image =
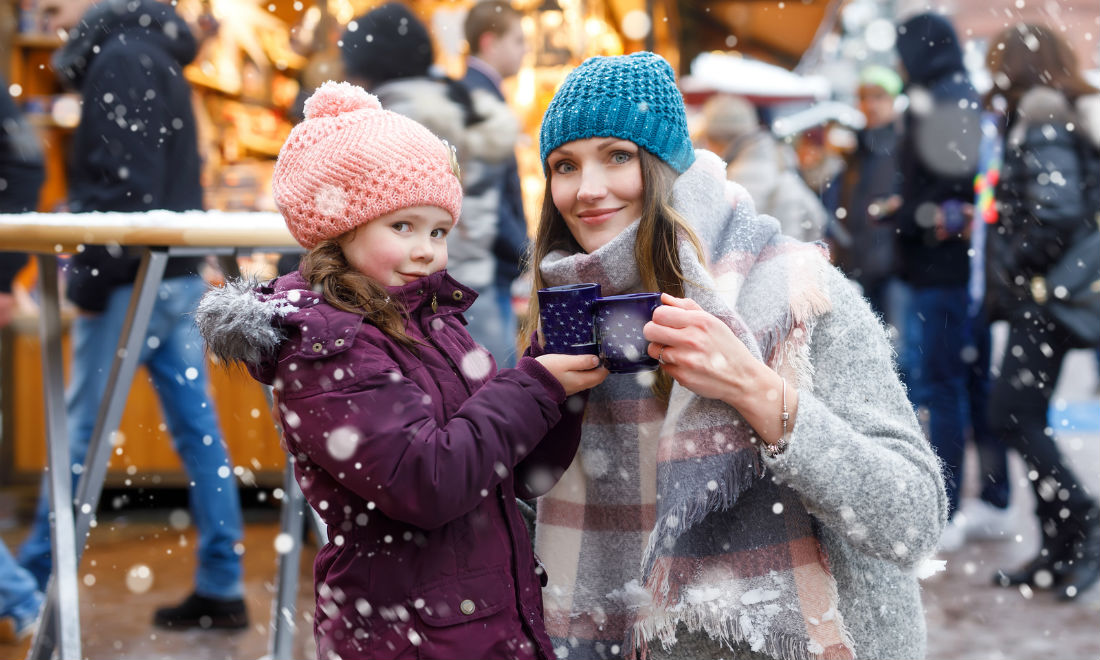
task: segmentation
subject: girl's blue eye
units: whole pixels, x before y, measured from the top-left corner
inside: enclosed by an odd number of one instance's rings
[[[623,164],[629,161],[633,156],[633,154],[623,151],[617,151],[612,154],[612,159],[614,163],[619,164]]]
[[[553,171],[560,174],[566,174],[570,173],[576,169],[570,162],[566,161],[560,161],[552,167]]]

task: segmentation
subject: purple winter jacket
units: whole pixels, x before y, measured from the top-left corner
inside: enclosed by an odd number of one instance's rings
[[[226,352],[206,321],[214,296],[223,296],[229,326],[246,317],[270,315],[277,354],[229,356],[244,361],[255,378],[279,389],[281,418],[287,450],[295,457],[296,477],[308,501],[328,525],[329,542],[317,552],[314,567],[316,600],[315,633],[320,658],[555,658],[542,622],[541,578],[515,497],[528,499],[548,490],[570,464],[578,446],[584,397],[567,397],[557,380],[530,355],[520,359],[516,368],[500,370],[467,333],[461,315],[477,295],[442,271],[389,292],[410,311],[405,332],[423,342],[418,355],[358,316],[329,306],[296,271],[255,288],[212,291],[199,307],[200,327],[215,354]]]

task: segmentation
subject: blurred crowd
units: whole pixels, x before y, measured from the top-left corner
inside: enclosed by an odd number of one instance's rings
[[[860,71],[855,97],[865,122],[842,149],[825,138],[837,127],[823,124],[791,141],[775,137],[772,109],[742,96],[714,93],[699,110],[693,141],[725,160],[727,177],[747,190],[758,213],[776,217],[786,235],[822,246],[892,333],[897,369],[944,469],[951,517],[938,544],[943,553],[957,550],[969,539],[1010,539],[1010,500],[1009,457],[1014,452],[1027,466],[1042,549],[1024,566],[1003,567],[989,578],[1002,586],[1029,584],[1071,602],[1100,578],[1100,506],[1064,459],[1047,424],[1052,395],[1069,350],[1094,350],[1100,366],[1100,310],[1097,306],[1097,218],[1100,211],[1100,91],[1086,81],[1076,56],[1057,30],[1038,24],[1013,24],[993,39],[986,60],[994,85],[982,95],[972,83],[950,19],[930,12],[897,25],[897,68],[871,64]],[[533,220],[525,216],[516,157],[521,129],[504,96],[502,82],[516,74],[528,50],[518,10],[499,0],[475,3],[466,18],[467,70],[461,80],[440,73],[429,28],[406,5],[387,3],[352,22],[338,40],[344,79],[376,95],[385,108],[417,120],[450,145],[463,180],[462,220],[448,236],[449,273],[479,294],[464,315],[471,335],[504,367],[517,363],[517,299],[529,295],[528,237]],[[201,209],[198,147],[187,82],[175,73],[195,55],[196,37],[170,39],[144,29],[149,17],[191,35],[170,6],[150,0],[132,0],[145,12],[117,11],[111,0],[43,0],[51,28],[73,31],[54,59],[54,68],[84,99],[70,164],[68,209],[75,212]],[[198,566],[190,596],[153,614],[157,626],[236,629],[249,624],[241,592],[241,515],[235,481],[206,386],[205,359],[190,316],[204,289],[198,258],[173,260],[165,277],[150,334],[161,339],[143,355],[189,477],[193,518],[199,530]],[[65,274],[69,299],[81,311],[73,326],[68,436],[75,463],[82,463],[110,369],[111,351],[119,337],[140,260],[117,250],[90,248],[69,260]],[[51,573],[49,500],[43,487],[31,534],[15,556],[0,544],[0,643],[23,639],[32,632]],[[0,213],[34,212],[43,174],[42,151],[8,94],[0,98]],[[0,257],[0,326],[11,320],[11,279],[27,256],[3,253]],[[127,120],[165,128],[158,132],[119,130],[119,104]],[[963,484],[967,456],[977,457],[979,484]],[[1006,333],[1005,350],[993,355],[993,324]],[[286,255],[278,265],[282,274],[298,269],[298,255]],[[176,375],[189,368],[199,375],[181,382]],[[141,97],[153,88],[157,103]]]

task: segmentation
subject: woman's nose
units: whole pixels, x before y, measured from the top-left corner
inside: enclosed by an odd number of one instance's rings
[[[582,171],[581,176],[581,182],[578,192],[578,198],[582,201],[592,201],[597,200],[605,196],[607,192],[606,179],[603,173],[594,168],[589,168]]]

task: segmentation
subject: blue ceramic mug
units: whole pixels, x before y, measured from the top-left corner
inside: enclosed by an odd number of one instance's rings
[[[655,370],[660,364],[648,355],[647,350],[649,343],[642,334],[644,325],[651,320],[654,311],[660,304],[661,293],[632,293],[598,298],[595,303],[595,334],[602,363],[611,373],[630,373]]]
[[[551,287],[537,290],[540,318],[544,342],[544,350],[549,353],[582,354],[598,354],[598,348],[594,336],[593,326],[594,304],[600,295],[600,285],[596,283],[582,283]]]

